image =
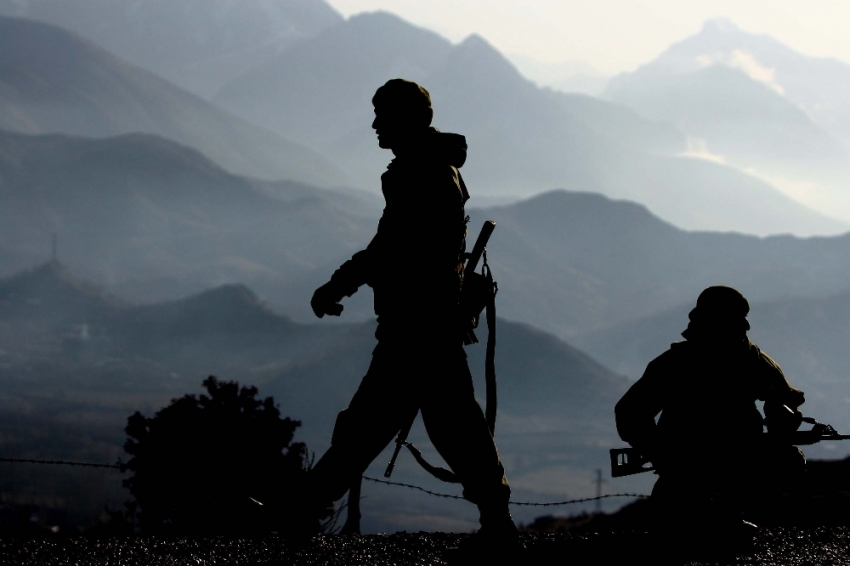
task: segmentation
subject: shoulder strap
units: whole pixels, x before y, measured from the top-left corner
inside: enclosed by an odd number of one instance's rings
[[[492,276],[487,260],[486,250],[483,255],[483,264],[484,274],[487,279],[489,286],[488,302],[486,308],[486,315],[488,330],[488,336],[486,349],[485,368],[486,398],[486,407],[485,414],[487,423],[491,433],[494,434],[497,409],[497,393],[495,363],[496,335],[496,315],[495,298],[498,291],[498,287]]]

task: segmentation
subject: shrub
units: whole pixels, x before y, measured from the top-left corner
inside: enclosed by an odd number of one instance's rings
[[[126,430],[129,437],[123,448],[133,457],[122,467],[133,474],[123,482],[134,497],[140,510],[139,523],[143,531],[171,534],[251,534],[274,530],[318,528],[318,520],[314,519],[315,525],[306,525],[297,496],[302,491],[307,468],[305,444],[291,441],[300,422],[287,418],[282,419],[272,397],[258,400],[256,387],[240,387],[237,382],[219,381],[211,375],[202,383],[208,394],[182,396],[149,418],[137,412],[128,418]]]

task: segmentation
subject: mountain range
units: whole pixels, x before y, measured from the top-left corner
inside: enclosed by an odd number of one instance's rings
[[[90,137],[102,137],[133,133],[156,134],[192,147],[232,172],[271,179],[287,179],[329,186],[344,186],[346,178],[330,161],[302,145],[282,138],[268,130],[231,116],[207,101],[182,89],[151,73],[126,62],[79,36],[56,27],[23,19],[0,17],[0,128],[29,134],[60,133]]]
[[[371,97],[378,85],[399,75],[423,83],[432,92],[436,127],[465,134],[470,144],[469,160],[463,171],[470,185],[482,193],[527,195],[554,188],[598,192],[613,197],[639,201],[667,220],[690,229],[734,230],[761,234],[787,232],[803,234],[836,233],[846,226],[807,210],[758,179],[721,164],[679,156],[687,150],[686,137],[666,124],[642,119],[626,108],[580,95],[569,95],[539,88],[521,76],[509,62],[480,36],[473,35],[456,45],[430,31],[418,28],[392,15],[380,12],[356,15],[297,44],[263,66],[224,86],[212,100],[235,114],[317,148],[341,165],[357,186],[374,188],[387,160],[377,148],[371,131]]]
[[[597,194],[554,191],[511,205],[471,211],[473,218],[493,218],[498,224],[488,248],[493,271],[500,284],[499,307],[503,316],[528,322],[567,338],[613,324],[648,316],[693,300],[707,285],[728,284],[738,288],[757,301],[794,296],[823,296],[846,291],[850,267],[845,259],[850,251],[850,236],[806,238],[787,236],[758,237],[739,234],[683,231],[663,221],[638,204],[612,200]]]
[[[51,234],[57,234],[59,255],[89,278],[138,300],[155,300],[184,295],[225,282],[257,283],[265,290],[281,288],[329,261],[338,263],[368,241],[381,206],[370,195],[360,196],[357,192],[324,190],[290,181],[271,182],[232,175],[195,150],[153,135],[130,134],[113,138],[89,139],[59,135],[33,136],[0,132],[0,248],[10,256],[0,270],[6,274],[47,258]]]
[[[111,291],[135,301],[165,300],[226,283],[247,283],[276,308],[300,320],[312,320],[308,297],[340,263],[366,244],[374,231],[381,206],[377,198],[349,190],[320,189],[293,182],[268,182],[229,174],[198,152],[159,137],[137,134],[96,140],[62,136],[30,136],[0,132],[0,249],[20,262],[3,265],[6,274],[47,259],[51,234],[57,234],[59,258]],[[490,260],[501,286],[499,311],[512,320],[527,322],[565,338],[656,313],[692,299],[703,287],[721,282],[733,284],[758,301],[796,295],[829,295],[847,290],[849,236],[825,238],[769,237],[683,231],[661,220],[639,205],[587,193],[552,192],[510,205],[470,210],[473,233],[484,219],[495,219],[498,227],[490,244]],[[366,287],[347,306],[346,317],[371,318],[370,292]]]
[[[655,77],[687,74],[718,64],[741,72],[753,80],[766,86],[801,108],[820,126],[845,145],[850,144],[850,104],[847,97],[850,92],[850,65],[833,58],[806,56],[792,49],[769,35],[749,33],[741,29],[726,17],[706,21],[700,32],[673,44],[653,61],[641,67],[638,71],[615,78],[609,86],[612,91],[640,76]]]
[[[770,181],[790,195],[816,209],[846,219],[850,218],[850,199],[845,188],[850,176],[850,126],[850,105],[846,102],[850,88],[850,65],[833,60],[808,57],[795,52],[771,37],[747,33],[725,19],[707,21],[700,32],[671,46],[656,59],[632,72],[611,79],[604,95],[607,99],[627,105],[647,118],[671,122],[691,138],[690,153],[700,153],[707,158],[729,163]]]
[[[457,45],[386,13],[373,13],[322,26],[316,34],[296,42],[246,74],[223,85],[213,102],[255,123],[253,127],[214,106],[68,32],[34,21],[2,18],[1,103],[6,109],[1,128],[28,133],[55,132],[98,137],[134,132],[154,133],[196,148],[231,172],[273,179],[283,178],[325,186],[356,185],[374,190],[387,159],[379,150],[368,128],[371,94],[385,79],[400,75],[425,82],[433,91],[439,126],[467,134],[472,150],[465,171],[469,184],[487,195],[527,195],[557,187],[596,192],[643,202],[655,213],[685,228],[731,230],[761,234],[778,233],[818,234],[842,232],[847,225],[804,208],[763,181],[728,166],[685,156],[688,141],[674,126],[641,118],[628,108],[580,95],[569,95],[535,87],[480,36],[472,36]]]
[[[342,20],[342,16],[322,0],[183,0],[176,2],[165,0],[1,0],[0,15],[32,19],[67,29],[89,39],[121,58],[156,74],[197,95],[208,98],[223,84],[258,66],[294,43]]]

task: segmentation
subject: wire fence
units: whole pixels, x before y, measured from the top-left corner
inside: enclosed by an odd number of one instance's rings
[[[37,464],[44,465],[59,465],[83,467],[100,468],[121,469],[121,464],[115,464],[88,463],[56,460],[39,460],[27,459],[5,458],[0,458],[0,462]]]
[[[646,494],[624,493],[615,493],[591,497],[552,502],[535,502],[511,501],[508,503],[515,506],[544,507],[563,506],[580,503],[597,501],[610,498],[648,498]],[[77,467],[102,468],[122,470],[122,464],[111,464],[78,462],[58,460],[46,460],[7,458],[0,457],[0,462],[33,464],[40,465],[55,465]],[[465,500],[464,496],[435,492],[417,485],[374,478],[363,475],[362,479],[371,482],[381,484],[406,488],[425,493],[434,497],[459,500]]]
[[[625,493],[617,493],[613,494],[606,494],[594,497],[581,498],[563,501],[551,502],[536,502],[510,501],[509,504],[516,506],[543,507],[560,506],[596,501],[609,498],[631,497],[632,498],[647,498],[648,496],[643,494]],[[436,492],[411,484],[378,479],[366,476],[362,476],[364,480],[381,484],[403,487],[422,492],[435,497],[465,500],[464,496]]]

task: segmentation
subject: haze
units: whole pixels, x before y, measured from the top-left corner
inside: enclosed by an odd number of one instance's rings
[[[664,0],[537,0],[530,2],[503,0],[432,0],[428,2],[412,2],[408,0],[330,0],[330,4],[346,16],[365,11],[388,10],[416,24],[436,30],[457,42],[472,33],[482,34],[504,53],[544,63],[580,62],[607,76],[631,70],[655,57],[672,43],[697,32],[707,18],[727,17],[750,32],[771,35],[798,51],[809,55],[850,61],[850,39],[846,25],[850,18],[850,4],[839,0],[806,1],[796,0],[690,0],[683,2]]]

